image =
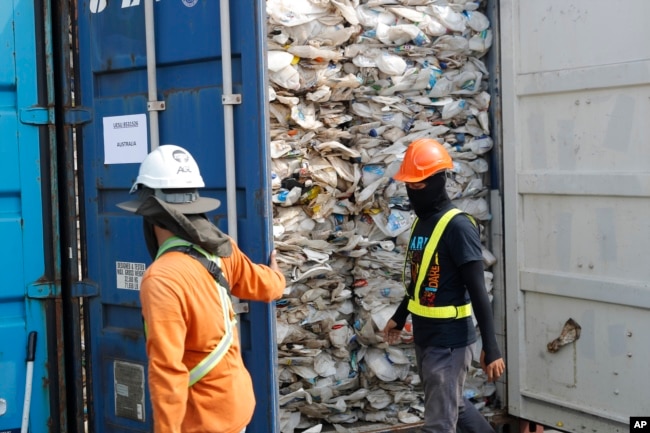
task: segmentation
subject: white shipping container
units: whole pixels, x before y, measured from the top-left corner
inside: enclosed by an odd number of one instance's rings
[[[483,2],[496,41],[485,59],[489,68],[490,114],[494,144],[491,161],[489,246],[497,259],[494,269],[494,312],[500,347],[506,353],[507,373],[497,384],[497,394],[509,415],[561,431],[605,433],[627,432],[631,416],[650,416],[650,389],[646,372],[650,355],[650,282],[650,267],[645,263],[650,255],[650,125],[650,25],[650,1],[630,0],[615,3],[599,0],[545,1],[490,0]],[[354,431],[399,431],[396,427],[360,427]]]
[[[650,387],[646,376],[650,354],[650,267],[647,263],[650,251],[650,122],[650,26],[650,3],[645,0],[629,0],[613,3],[600,0],[532,1],[503,0],[499,3],[501,131],[504,259],[505,281],[495,277],[495,285],[504,284],[507,345],[507,406],[509,414],[569,432],[628,432],[629,416],[650,416]],[[569,318],[580,327],[579,339],[569,333],[568,343],[552,353],[546,346],[559,337]]]

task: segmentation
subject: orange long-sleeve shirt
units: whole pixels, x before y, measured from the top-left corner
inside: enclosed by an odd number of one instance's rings
[[[148,268],[143,277],[140,296],[147,333],[146,349],[149,361],[149,388],[152,400],[155,433],[239,433],[250,421],[255,405],[252,380],[242,361],[238,333],[235,327],[233,344],[218,365],[193,386],[188,388],[189,371],[209,354],[224,335],[225,327],[220,298],[213,278],[197,260],[182,252],[168,252],[160,257]],[[232,255],[221,259],[221,268],[231,287],[232,294],[238,298],[268,302],[280,298],[285,287],[285,277],[264,265],[253,264],[232,241]]]

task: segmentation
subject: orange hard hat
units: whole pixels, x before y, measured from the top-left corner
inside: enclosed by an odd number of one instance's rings
[[[393,177],[396,180],[404,182],[419,182],[435,174],[444,170],[453,168],[453,162],[447,150],[436,140],[429,138],[422,138],[414,141],[409,145],[405,153],[403,161],[398,171]]]

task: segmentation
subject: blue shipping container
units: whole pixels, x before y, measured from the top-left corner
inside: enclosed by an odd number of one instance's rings
[[[62,334],[60,323],[60,262],[58,252],[58,228],[55,136],[53,129],[52,57],[48,6],[40,1],[1,1],[0,6],[0,126],[0,235],[2,241],[0,260],[3,266],[2,284],[0,288],[0,432],[18,432],[27,428],[41,432],[57,429],[66,416],[54,408],[60,403],[58,392],[64,388],[57,352]]]
[[[147,54],[146,2],[137,0],[114,2],[96,0],[78,3],[77,57],[75,67],[80,72],[74,89],[79,112],[88,112],[90,121],[83,124],[76,135],[81,185],[80,198],[85,287],[90,288],[84,310],[88,320],[86,340],[90,421],[95,432],[150,431],[152,425],[138,287],[142,272],[151,261],[144,245],[140,219],[120,210],[115,204],[129,199],[128,192],[137,175],[139,163],[155,143],[179,145],[188,149],[199,163],[207,187],[200,194],[220,199],[222,206],[209,215],[222,230],[236,237],[241,248],[255,262],[266,263],[271,249],[271,221],[267,117],[267,95],[265,50],[265,2],[230,2],[229,33],[218,0],[151,1],[154,50]],[[250,303],[250,312],[239,316],[244,359],[253,377],[257,402],[256,411],[248,433],[278,431],[274,305]],[[225,132],[229,117],[227,106],[231,106],[234,137],[234,164],[228,166]],[[137,126],[131,135],[124,137],[113,126],[126,120]],[[230,36],[230,57],[222,46],[221,28]],[[224,74],[224,66],[232,71],[232,94],[228,90],[228,73]],[[228,223],[228,209],[235,210],[236,218]],[[234,168],[235,181],[226,180]],[[227,194],[227,186],[232,187],[233,195]]]

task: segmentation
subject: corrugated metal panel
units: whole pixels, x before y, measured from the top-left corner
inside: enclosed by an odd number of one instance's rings
[[[645,22],[650,6],[645,0],[628,1],[615,6],[603,1],[573,1],[501,2],[501,35],[503,107],[506,277],[508,325],[509,410],[515,415],[572,432],[625,432],[630,416],[647,415],[650,391],[645,382],[650,346],[646,331],[650,323],[650,268],[646,263],[650,247],[650,225],[646,217],[650,204],[650,148],[648,144],[650,109],[650,54],[650,31]],[[560,336],[570,318],[580,326],[579,339],[569,333],[566,344],[554,352],[546,346]]]
[[[56,281],[59,271],[54,230],[58,221],[53,199],[56,195],[56,179],[51,172],[56,166],[50,164],[54,141],[49,140],[48,127],[53,121],[51,111],[47,108],[53,99],[46,78],[50,67],[51,47],[46,43],[50,28],[43,22],[48,10],[39,2],[1,2],[0,7],[0,84],[0,169],[3,175],[0,184],[0,236],[3,242],[0,258],[4,269],[0,291],[0,431],[20,431],[26,397],[30,397],[28,420],[32,431],[56,431],[59,425],[58,414],[52,415],[51,405],[57,405],[58,378],[56,350],[60,335],[56,326],[57,305],[55,301],[59,291]],[[31,333],[35,333],[35,354],[31,386],[26,387],[28,338]]]
[[[118,280],[116,262],[147,265],[151,262],[141,232],[141,220],[118,209],[114,204],[129,199],[128,192],[137,175],[138,163],[111,163],[105,159],[103,121],[114,116],[147,115],[147,89],[144,2],[92,2],[79,2],[78,58],[80,104],[94,114],[92,121],[84,125],[78,138],[83,182],[82,203],[87,280],[99,287],[99,295],[88,299],[90,367],[92,371],[90,389],[92,396],[95,432],[150,430],[151,418],[146,373],[146,363],[138,291],[129,288],[134,281]],[[199,163],[207,187],[201,194],[219,199],[223,205],[211,216],[226,232],[226,189],[222,93],[222,64],[220,44],[219,1],[161,1],[154,3],[158,98],[166,107],[159,115],[161,144],[171,143],[186,147]],[[242,94],[242,103],[234,108],[237,186],[238,244],[255,262],[266,262],[270,251],[270,197],[267,154],[265,57],[262,47],[265,10],[260,1],[231,3],[234,94]],[[277,426],[277,386],[275,376],[274,316],[272,304],[251,303],[250,313],[240,316],[243,354],[256,386],[257,407],[249,432],[272,432]],[[127,383],[135,390],[145,389],[145,395],[126,400],[116,390]],[[145,366],[145,376],[136,373]]]

